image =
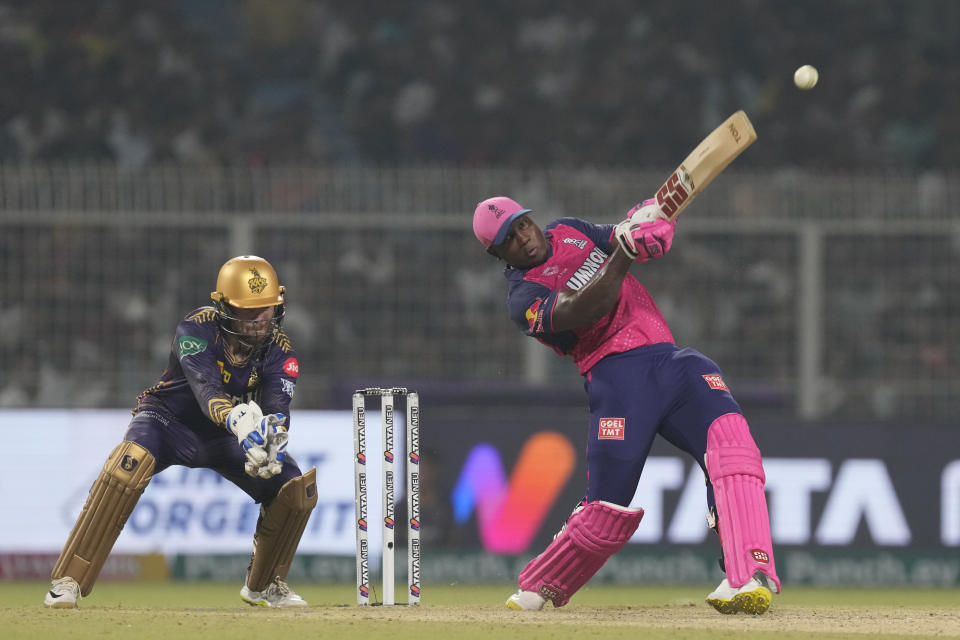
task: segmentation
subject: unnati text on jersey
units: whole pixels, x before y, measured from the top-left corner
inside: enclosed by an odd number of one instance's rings
[[[566,283],[567,288],[577,290],[586,284],[596,273],[603,265],[608,256],[605,252],[595,247],[586,258],[580,268],[578,268]]]

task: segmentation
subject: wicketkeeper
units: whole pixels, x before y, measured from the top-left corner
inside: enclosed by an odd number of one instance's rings
[[[529,562],[519,575],[519,590],[506,601],[512,609],[540,610],[547,600],[562,607],[635,532],[643,516],[643,509],[630,506],[654,439],[658,434],[693,457],[707,477],[708,522],[720,535],[726,577],[706,601],[723,613],[765,613],[772,600],[771,588],[780,591],[772,549],[761,456],[739,406],[724,383],[719,366],[695,349],[677,347],[667,324],[647,290],[628,271],[632,265],[664,256],[672,246],[676,222],[664,219],[653,200],[636,205],[618,225],[594,224],[576,218],[560,218],[540,229],[527,210],[510,198],[499,196],[479,202],[473,216],[473,231],[488,252],[506,262],[508,314],[523,331],[562,354],[571,356],[584,377],[590,413],[587,459],[588,478],[585,497],[544,552]]]
[[[152,477],[172,465],[213,469],[262,505],[253,540],[253,553],[240,598],[251,604],[270,607],[302,607],[308,604],[284,582],[317,497],[314,468],[303,475],[295,460],[287,452],[290,404],[300,372],[297,357],[286,334],[280,329],[284,313],[285,293],[271,264],[256,256],[240,256],[227,261],[220,269],[211,305],[191,311],[177,326],[167,366],[157,383],[141,393],[122,443],[114,449],[91,489],[81,513],[53,570],[51,588],[44,599],[47,607],[75,608],[81,596],[88,596],[107,557],[133,509]]]

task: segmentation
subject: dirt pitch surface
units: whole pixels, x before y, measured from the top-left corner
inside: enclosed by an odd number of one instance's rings
[[[716,638],[721,632],[779,634],[785,632],[795,632],[821,638],[826,634],[857,634],[866,637],[960,637],[960,610],[886,607],[774,607],[764,615],[721,615],[708,606],[693,603],[686,605],[611,607],[571,607],[552,611],[549,606],[542,612],[518,612],[492,607],[467,609],[455,608],[372,608],[368,611],[348,608],[317,611],[317,615],[334,620],[386,620],[397,622],[439,623],[456,627],[480,628],[503,624],[546,625],[566,628],[570,631],[616,627],[639,629],[652,628],[695,631],[701,630]]]
[[[423,640],[430,638],[461,640],[588,638],[662,640],[682,638],[713,640],[791,640],[960,638],[960,590],[794,588],[775,598],[772,608],[763,616],[720,615],[702,601],[709,587],[588,586],[565,608],[523,613],[506,609],[503,604],[513,585],[427,585],[421,607],[356,607],[352,585],[293,585],[312,605],[304,609],[280,610],[246,606],[238,598],[238,584],[210,583],[103,583],[74,610],[46,610],[41,603],[49,583],[0,583],[0,637],[4,640],[34,640],[59,637],[74,640],[131,637],[140,640],[202,639],[207,640],[262,638],[266,628],[271,638],[362,638],[387,637],[393,640]]]

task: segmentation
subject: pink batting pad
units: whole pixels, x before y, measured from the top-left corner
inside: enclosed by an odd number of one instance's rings
[[[780,581],[776,573],[764,486],[765,478],[760,451],[752,438],[745,418],[741,414],[730,413],[717,418],[708,429],[706,460],[707,470],[714,488],[719,530],[728,582],[734,589],[742,586],[758,571],[766,574],[775,585],[776,593],[780,592]]]
[[[518,581],[520,588],[526,591],[535,591],[558,607],[564,606],[575,593],[604,565],[608,558],[621,549],[636,530],[643,516],[643,509],[623,507],[602,501],[590,502],[569,517],[564,528],[555,538],[542,554],[531,560],[521,572]]]

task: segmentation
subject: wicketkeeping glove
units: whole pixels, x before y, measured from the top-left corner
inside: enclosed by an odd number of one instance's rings
[[[257,477],[260,466],[267,462],[269,455],[267,449],[267,435],[266,424],[263,420],[262,411],[256,403],[252,401],[248,404],[242,403],[235,406],[228,415],[226,424],[228,429],[236,436],[239,444],[246,453],[245,472],[249,475]]]
[[[257,475],[262,478],[269,478],[280,473],[285,458],[289,435],[285,425],[288,418],[283,414],[270,414],[261,418],[261,425],[263,425],[267,435],[267,447],[268,459],[257,470]]]

